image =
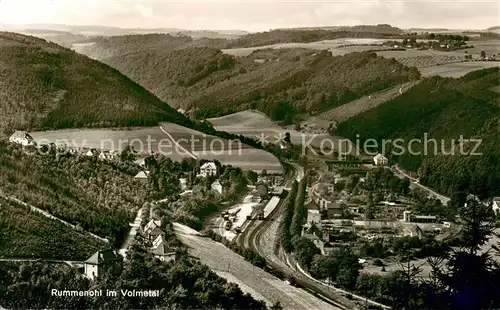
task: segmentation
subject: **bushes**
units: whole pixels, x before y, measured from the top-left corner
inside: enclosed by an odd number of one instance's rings
[[[298,182],[294,181],[292,188],[283,202],[283,207],[285,210],[285,214],[282,221],[281,226],[281,235],[280,242],[283,247],[287,252],[291,252],[293,248],[292,241],[292,235],[290,231],[290,226],[292,222],[295,206],[295,199],[297,194],[298,186]]]

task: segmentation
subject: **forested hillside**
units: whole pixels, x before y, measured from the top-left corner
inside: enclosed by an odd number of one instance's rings
[[[139,53],[143,51],[150,52],[150,51],[169,52],[179,49],[191,47],[209,47],[222,48],[227,45],[227,39],[212,39],[208,38],[194,39],[188,36],[175,36],[168,34],[147,34],[143,35],[130,35],[106,37],[98,37],[94,38],[93,43],[79,48],[80,52],[92,58],[100,60],[115,57],[120,57],[125,55]]]
[[[338,106],[368,94],[408,81],[420,78],[420,74],[417,69],[405,67],[394,60],[378,57],[373,53],[355,53],[343,56],[333,57],[329,52],[298,49],[259,50],[246,57],[238,58],[224,54],[218,50],[210,48],[187,48],[168,52],[155,49],[104,59],[106,63],[116,68],[173,106],[195,110],[197,117],[213,117],[248,109],[257,109],[271,116],[273,120],[289,122],[296,113],[313,113]]]
[[[423,139],[426,132],[429,139],[437,139],[438,154],[434,155],[434,143],[428,143],[428,156],[405,154],[400,156],[390,155],[391,149],[386,150],[392,163],[399,163],[402,167],[419,172],[421,183],[432,187],[444,194],[452,195],[468,191],[485,198],[500,195],[500,102],[498,93],[491,91],[492,87],[499,85],[500,75],[499,68],[492,68],[471,73],[460,79],[434,77],[426,79],[403,95],[375,109],[362,114],[340,125],[337,130],[337,134],[354,140],[358,133],[363,141],[372,138],[380,141],[384,139],[404,139],[406,147],[411,139]],[[460,135],[467,139],[481,139],[482,143],[476,152],[484,154],[480,156],[467,155],[460,156]],[[465,142],[463,149],[468,153],[472,152],[476,142]],[[425,151],[423,144],[415,143],[412,147],[414,152]],[[454,149],[456,155],[446,155],[442,152],[449,153]],[[444,143],[444,149],[441,148],[441,139]]]
[[[85,233],[76,231],[55,220],[49,219],[38,213],[32,211],[27,207],[0,197],[0,258],[26,258],[30,259],[35,258],[78,260],[84,260],[102,247],[107,245]]]
[[[16,129],[38,129],[72,127],[98,127],[121,126],[152,125],[160,121],[171,121],[182,123],[185,119],[166,104],[140,86],[110,67],[52,43],[33,37],[10,33],[0,33],[0,119],[0,133],[9,134]]]
[[[46,211],[63,220],[98,235],[118,244],[122,241],[130,223],[134,218],[137,211],[147,200],[147,190],[132,178],[139,170],[129,170],[126,164],[116,163],[103,163],[95,158],[64,156],[57,156],[53,154],[29,156],[15,146],[0,142],[0,188],[5,195],[13,197]],[[17,222],[12,219],[11,225],[17,224],[21,227],[26,223],[24,217],[18,217]],[[59,238],[55,234],[46,238]]]

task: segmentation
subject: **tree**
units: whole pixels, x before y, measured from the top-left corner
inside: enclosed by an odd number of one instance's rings
[[[284,308],[281,306],[281,302],[279,301],[276,302],[268,309],[273,310],[281,310]]]
[[[481,249],[492,235],[495,228],[495,220],[492,212],[491,205],[483,203],[476,196],[468,195],[465,204],[457,209],[462,227],[459,238],[461,248],[446,254],[442,257],[431,259],[432,275],[437,293],[442,301],[446,301],[446,306],[455,309],[479,309],[498,308],[500,304],[499,290],[500,286],[500,271],[498,263],[493,260],[488,252],[482,253]]]
[[[284,142],[289,143],[287,144],[291,144],[291,136],[289,132],[286,132],[285,135]]]
[[[249,182],[254,183],[256,183],[258,179],[258,174],[256,172],[252,171],[248,171],[246,176]]]

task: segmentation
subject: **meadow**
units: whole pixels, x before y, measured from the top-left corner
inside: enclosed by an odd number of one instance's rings
[[[284,43],[255,47],[243,48],[223,49],[222,51],[227,54],[239,57],[247,56],[256,50],[269,49],[292,48],[301,48],[321,50],[330,50],[335,55],[342,55],[354,52],[360,52],[370,50],[385,49],[387,48],[380,45],[387,41],[387,39],[355,38],[341,38],[343,39],[328,40],[306,43]]]
[[[286,133],[290,133],[291,143],[304,146],[309,145],[315,148],[321,148],[329,153],[329,149],[332,145],[334,149],[338,149],[338,146],[341,142],[341,138],[327,134],[323,129],[315,129],[314,127],[304,128],[301,132],[290,128],[285,128],[281,127],[272,121],[265,115],[256,111],[248,110],[217,118],[208,119],[217,130],[245,136],[255,139],[259,139],[263,136],[271,143],[276,143],[278,138],[284,138]]]
[[[152,127],[121,129],[69,129],[50,131],[30,132],[37,143],[52,143],[61,144],[65,142],[69,147],[90,148],[121,151],[130,144],[137,152],[139,156],[146,156],[152,152],[164,154],[176,162],[189,157],[198,159],[217,160],[226,165],[230,165],[244,169],[260,171],[264,169],[270,172],[280,173],[282,169],[278,159],[271,154],[266,152],[235,141],[230,141],[213,136],[209,136],[197,131],[171,123],[161,123],[160,126]]]

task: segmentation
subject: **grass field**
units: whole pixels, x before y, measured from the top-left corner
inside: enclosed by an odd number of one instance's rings
[[[279,137],[284,137],[287,132],[290,133],[292,143],[298,145],[304,146],[309,145],[316,148],[321,148],[323,142],[323,147],[327,153],[330,148],[337,149],[340,142],[340,137],[331,136],[325,133],[323,129],[311,130],[301,132],[288,128],[283,128],[271,121],[267,116],[255,111],[243,111],[222,117],[209,119],[213,126],[219,131],[223,131],[245,136],[256,139],[260,139],[263,134],[267,141],[271,143],[276,143]]]
[[[445,77],[451,77],[458,78],[463,76],[470,72],[482,69],[494,67],[498,67],[500,64],[497,60],[496,62],[491,61],[487,62],[482,62],[478,61],[476,62],[469,62],[453,63],[436,66],[429,67],[420,69],[423,76],[430,76],[437,75]]]
[[[322,50],[330,50],[335,55],[341,55],[358,51],[358,52],[370,50],[385,49],[385,47],[379,46],[388,40],[384,39],[356,38],[342,38],[344,39],[327,40],[308,43],[286,43],[269,45],[257,47],[226,49],[222,50],[224,53],[241,57],[250,55],[254,51],[260,49],[296,48],[302,48]],[[346,45],[352,45],[354,46],[340,47]]]
[[[80,129],[34,132],[30,133],[38,143],[45,143],[52,142],[58,144],[63,142],[70,147],[103,149],[122,151],[127,145],[131,145],[142,155],[148,155],[151,151],[163,154],[176,161],[180,161],[184,158],[192,157],[199,159],[218,160],[223,164],[235,166],[244,169],[260,171],[264,169],[270,172],[282,172],[281,166],[277,158],[271,154],[234,141],[230,141],[207,135],[197,131],[171,123],[162,123],[159,127],[131,128],[127,130],[97,129]]]

